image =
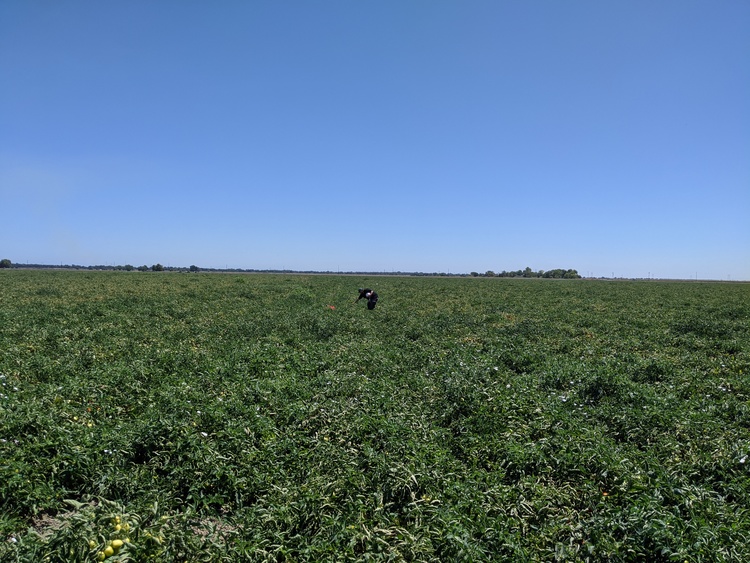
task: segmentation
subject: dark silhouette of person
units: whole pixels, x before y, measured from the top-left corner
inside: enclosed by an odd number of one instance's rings
[[[367,299],[367,308],[370,310],[374,309],[378,301],[378,294],[371,289],[367,288],[359,288],[359,295],[355,302],[355,303],[362,299]]]

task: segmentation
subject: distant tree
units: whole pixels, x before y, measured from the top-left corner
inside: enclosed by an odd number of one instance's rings
[[[159,263],[152,265],[151,270],[157,272],[155,271],[160,271],[158,272],[164,271],[164,266]]]
[[[480,276],[487,277],[506,277],[513,278],[517,277],[532,278],[580,279],[581,277],[575,269],[554,269],[546,271],[540,269],[534,272],[529,266],[522,270],[508,271],[504,270],[496,274],[490,270],[483,274],[472,272],[469,274],[474,277]]]
[[[191,265],[189,269],[191,273],[192,272],[197,272],[201,269],[195,265]]]
[[[6,258],[7,259],[4,259],[0,260],[0,268],[11,268],[12,266],[12,264],[10,260]]]
[[[134,266],[130,265],[131,264],[126,264],[124,267],[125,270],[127,271],[131,271],[135,269]]]
[[[149,270],[149,267],[146,265],[142,265],[137,268],[139,271],[144,272]]]

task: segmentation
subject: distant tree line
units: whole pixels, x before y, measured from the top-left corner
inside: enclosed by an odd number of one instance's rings
[[[12,264],[10,260],[0,260],[0,268],[51,269],[84,270],[97,271],[130,271],[153,272],[199,272],[256,273],[303,274],[345,274],[370,275],[374,276],[383,275],[426,276],[464,277],[468,275],[464,273],[426,272],[386,271],[362,271],[318,270],[273,269],[235,268],[205,268],[194,265],[188,266],[165,266],[159,263],[150,266],[146,265],[134,266],[130,264],[120,265],[94,265],[86,266],[74,264],[40,264],[34,263]]]
[[[55,269],[139,271],[144,272],[197,272],[201,271],[212,272],[260,273],[341,274],[426,276],[455,277],[464,277],[468,274],[458,273],[432,272],[412,272],[396,271],[392,272],[378,271],[332,271],[273,269],[252,269],[230,268],[223,269],[211,268],[200,268],[194,264],[188,267],[179,267],[167,266],[157,263],[151,266],[143,265],[137,267],[130,264],[122,265],[100,265],[84,266],[72,264],[67,265],[23,264],[13,264],[8,258],[0,260],[0,268],[24,268]],[[468,275],[475,277],[544,278],[567,279],[580,279],[581,277],[575,269],[555,269],[546,271],[542,270],[534,271],[529,266],[522,270],[510,271],[503,271],[499,273],[489,270],[484,273],[472,272]]]
[[[2,259],[0,262],[0,268],[15,268],[38,269],[63,269],[86,270],[113,271],[138,271],[145,272],[149,271],[158,272],[168,271],[177,272],[185,272],[183,271],[197,272],[201,270],[198,266],[192,265],[189,267],[175,267],[167,266],[157,263],[151,266],[145,265],[136,267],[130,264],[122,265],[97,265],[85,266],[73,264],[36,264],[32,263],[22,264],[14,264],[8,259]]]
[[[485,277],[507,277],[514,278],[518,277],[525,278],[543,278],[566,279],[580,279],[581,277],[575,269],[554,269],[546,271],[542,270],[534,271],[529,266],[524,269],[512,271],[503,271],[499,273],[489,270],[483,274],[476,272],[471,272],[471,276],[476,277],[480,276]]]

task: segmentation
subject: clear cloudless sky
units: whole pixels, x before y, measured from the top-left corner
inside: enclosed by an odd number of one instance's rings
[[[0,3],[0,257],[19,263],[99,265],[149,265],[344,271],[499,272],[503,270],[576,268],[582,275],[750,280],[750,3],[746,0],[572,0],[388,0],[118,1],[8,0]]]

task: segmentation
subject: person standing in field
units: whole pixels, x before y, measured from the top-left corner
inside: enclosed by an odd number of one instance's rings
[[[371,289],[367,288],[359,288],[359,295],[355,302],[355,303],[364,298],[367,299],[367,308],[370,310],[374,309],[377,303],[378,299],[378,294]]]

